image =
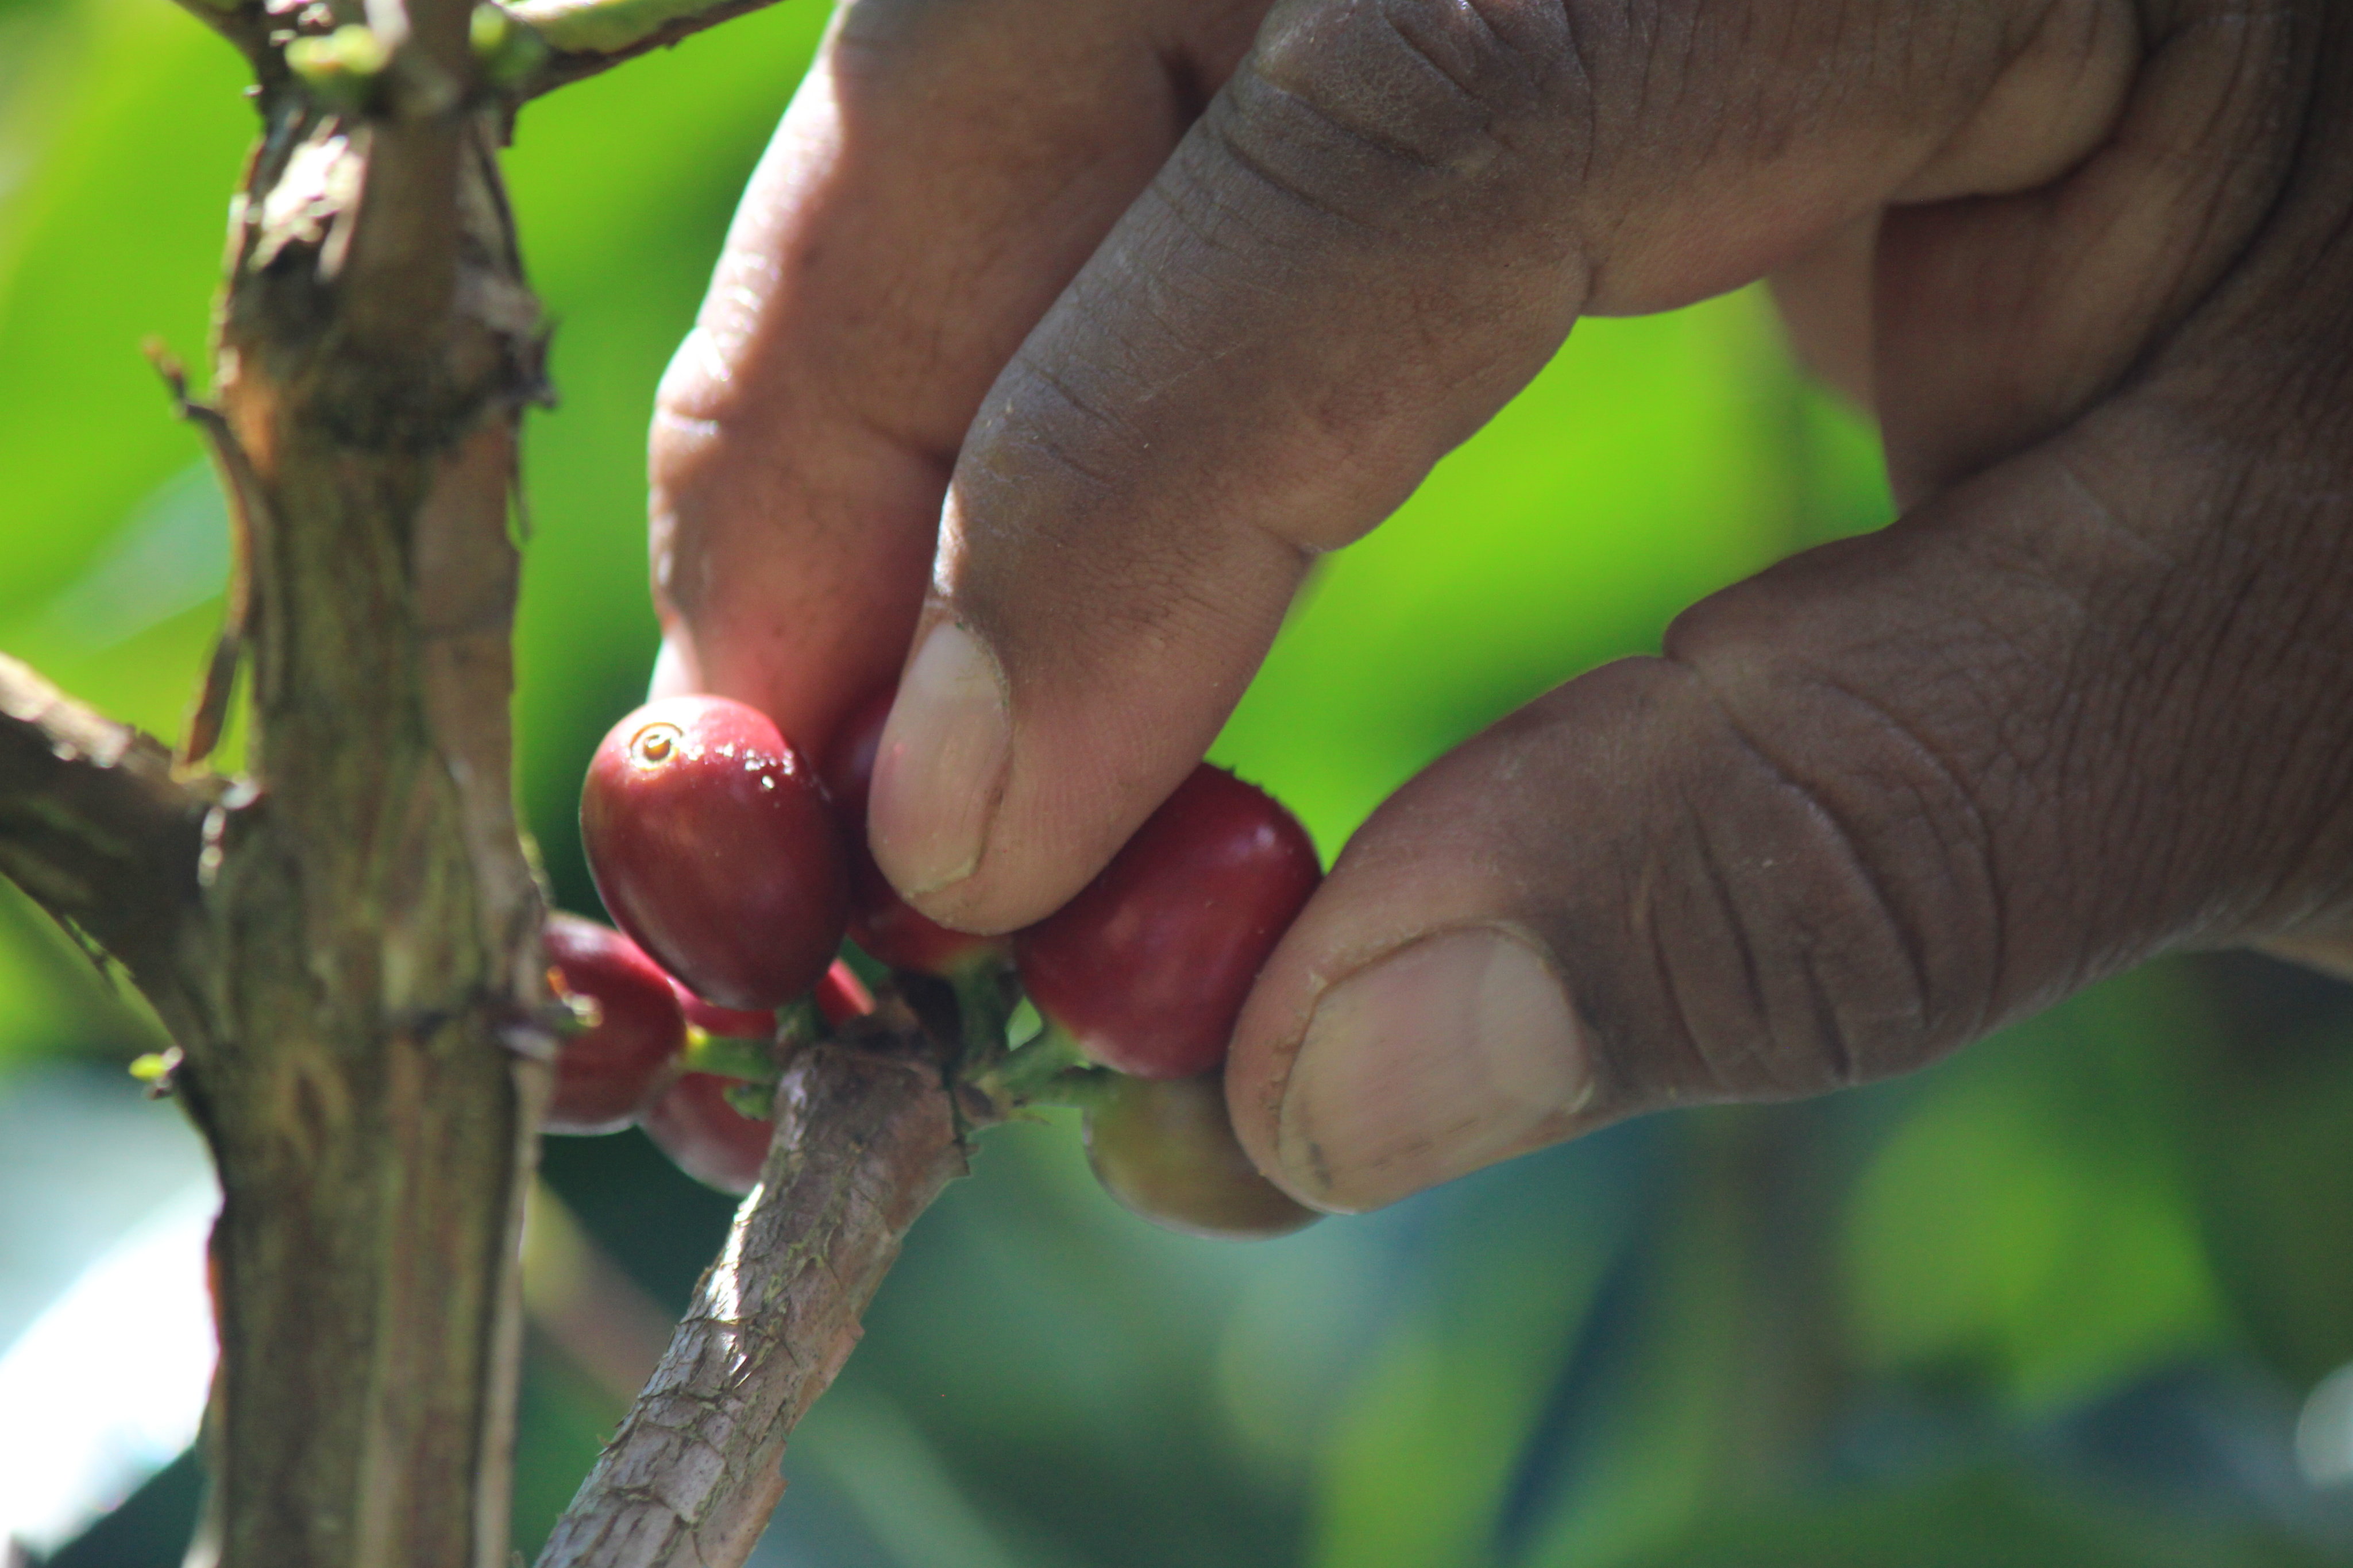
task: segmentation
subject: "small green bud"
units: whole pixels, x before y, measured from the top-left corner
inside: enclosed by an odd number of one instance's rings
[[[354,108],[364,103],[389,63],[390,52],[381,38],[365,25],[348,24],[325,36],[299,37],[287,44],[284,56],[289,68],[305,82],[321,100],[335,107]]]
[[[498,4],[478,4],[470,16],[470,34],[472,52],[482,79],[491,86],[502,89],[512,88],[526,79],[544,63],[550,50],[537,31]]]
[[[741,1115],[754,1121],[771,1120],[775,1112],[776,1086],[770,1083],[744,1082],[731,1085],[723,1092],[727,1103]]]
[[[470,19],[470,42],[478,60],[494,57],[504,45],[512,30],[512,22],[507,14],[496,5],[485,4],[474,7]]]
[[[150,1099],[168,1097],[174,1090],[175,1075],[184,1059],[183,1052],[176,1045],[161,1052],[142,1054],[130,1064],[129,1072],[144,1086]]]

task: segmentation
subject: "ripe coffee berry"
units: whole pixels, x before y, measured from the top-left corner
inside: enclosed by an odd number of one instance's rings
[[[555,1061],[554,1093],[543,1126],[546,1131],[580,1135],[617,1131],[630,1123],[663,1089],[685,1041],[685,1023],[666,974],[627,937],[596,922],[562,912],[551,914],[542,932],[552,988],[563,998],[583,1004],[585,1028],[564,1038]]]
[[[1121,1076],[1084,1119],[1089,1163],[1106,1191],[1129,1209],[1168,1228],[1198,1236],[1232,1238],[1268,1237],[1293,1232],[1321,1217],[1283,1194],[1253,1168],[1231,1128],[1219,1075],[1155,1081]]]
[[[851,864],[852,889],[849,932],[859,946],[879,963],[949,980],[979,963],[1005,958],[1006,941],[957,931],[932,921],[902,899],[880,868],[867,846],[867,806],[880,740],[893,700],[894,689],[886,687],[856,711],[836,742],[823,771],[824,783],[839,815]]]
[[[581,801],[584,844],[599,892],[620,927],[700,996],[732,1009],[771,1009],[802,995],[825,971],[846,928],[849,871],[837,824],[812,772],[763,713],[728,700],[701,696],[665,700],[641,708],[610,731],[591,762]]]
[[[1019,976],[1033,1004],[1095,1061],[1138,1078],[1174,1079],[1208,1072],[1222,1063],[1239,1012],[1263,963],[1321,879],[1320,863],[1303,826],[1272,797],[1223,771],[1204,763],[1194,771],[1091,883],[1053,915],[1016,935],[1014,948]]]
[[[725,1098],[734,1080],[707,1073],[686,1073],[643,1114],[639,1121],[649,1138],[687,1174],[719,1190],[741,1196],[756,1184],[774,1133],[774,1121],[744,1116]]]

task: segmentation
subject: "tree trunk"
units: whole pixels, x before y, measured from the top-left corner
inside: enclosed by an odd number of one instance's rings
[[[519,562],[510,526],[521,413],[542,395],[540,313],[524,282],[495,155],[520,101],[756,5],[760,0],[530,0],[512,7],[417,0],[354,1],[183,0],[254,61],[264,131],[233,212],[211,406],[182,402],[210,438],[238,531],[229,618],[178,765],[156,743],[71,703],[23,667],[0,657],[0,868],[71,930],[122,964],[153,1003],[182,1054],[172,1081],[211,1144],[226,1198],[211,1247],[221,1358],[203,1447],[213,1485],[192,1562],[259,1568],[506,1568],[511,1451],[521,1331],[518,1235],[554,1044],[538,932],[542,900],[510,802],[511,633]],[[945,1085],[953,1052],[895,998],[861,1048],[823,1047],[796,1068],[767,1186],[746,1207],[697,1309],[551,1556],[602,1563],[624,1536],[669,1544],[647,1561],[739,1563],[766,1519],[785,1433],[836,1371],[907,1226],[962,1164],[964,1129],[1001,1110],[978,1096],[959,1114]],[[216,737],[238,672],[249,674],[248,777],[232,782],[194,770]],[[615,1512],[616,1488],[684,1500],[712,1452],[724,1460],[684,1509]]]
[[[211,1247],[222,1354],[205,1445],[215,1488],[198,1557],[258,1567],[504,1563],[520,1304],[516,1244],[548,1054],[537,891],[509,801],[510,632],[518,563],[508,528],[520,411],[539,389],[537,311],[522,284],[492,153],[503,109],[476,94],[463,0],[421,0],[376,18],[381,68],[353,89],[365,112],[335,113],[271,52],[259,50],[264,132],[235,212],[216,364],[217,409],[190,408],[210,434],[238,523],[238,586],[192,739],[207,744],[243,651],[250,670],[249,780],[177,783],[156,748],[65,703],[19,668],[6,670],[11,745],[0,749],[0,868],[119,957],[156,1004],[184,1056],[174,1082],[213,1148],[226,1198]]]
[[[183,1089],[218,1159],[226,1201],[213,1245],[223,1355],[208,1436],[219,1554],[228,1564],[504,1565],[519,1313],[515,1247],[546,1052],[537,891],[512,816],[509,769],[510,633],[519,563],[508,530],[520,411],[537,388],[537,313],[522,283],[491,149],[496,122],[464,102],[470,76],[465,5],[418,0],[368,118],[327,114],[293,90],[265,90],[266,130],[239,206],[218,346],[216,390],[245,542],[251,679],[250,784],[215,823],[202,902],[217,948],[196,1037],[184,1037]]]

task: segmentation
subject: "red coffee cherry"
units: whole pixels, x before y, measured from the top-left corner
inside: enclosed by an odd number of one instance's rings
[[[860,948],[881,963],[948,980],[981,962],[1006,958],[1006,940],[960,932],[934,922],[902,900],[879,868],[868,847],[866,813],[880,739],[895,695],[893,688],[884,688],[853,714],[836,741],[822,775],[839,814],[850,858],[852,888],[849,933]]]
[[[589,864],[600,893],[619,926],[697,994],[733,1009],[773,1009],[806,993],[830,963],[846,926],[849,872],[837,824],[812,772],[763,713],[724,699],[699,696],[665,700],[638,710],[609,732],[593,758],[582,795],[582,829]]]
[[[1119,1076],[1104,1099],[1088,1110],[1084,1122],[1089,1163],[1103,1187],[1125,1207],[1168,1228],[1198,1236],[1242,1239],[1280,1236],[1302,1228],[1322,1216],[1293,1200],[1258,1173],[1240,1146],[1230,1125],[1220,1076],[1154,1080]]]
[[[583,1135],[617,1131],[629,1124],[663,1089],[685,1041],[685,1023],[664,973],[628,938],[606,926],[571,914],[555,911],[542,929],[551,986],[561,997],[585,999],[593,1019],[583,1031],[564,1037],[555,1061],[554,1094],[542,1127],[548,1132]]]
[[[649,1138],[688,1175],[721,1191],[741,1196],[756,1184],[774,1133],[774,1121],[744,1116],[725,1098],[735,1080],[710,1074],[686,1073],[642,1115],[640,1122]]]
[[[1014,937],[1019,978],[1033,1003],[1093,1060],[1139,1078],[1174,1079],[1208,1072],[1223,1063],[1239,1011],[1263,963],[1321,879],[1320,864],[1303,827],[1271,795],[1205,763],[1189,775],[1093,880],[1054,914]]]

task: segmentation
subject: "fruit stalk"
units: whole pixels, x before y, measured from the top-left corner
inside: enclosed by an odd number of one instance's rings
[[[753,1548],[785,1488],[778,1465],[789,1433],[837,1373],[860,1337],[859,1321],[913,1222],[967,1163],[945,1075],[949,1054],[943,1044],[912,1025],[888,1036],[811,1046],[796,1056],[777,1087],[777,1130],[758,1186],[746,1201],[654,1376],[551,1536],[537,1568],[739,1568]],[[996,1118],[994,1109],[965,1097],[961,1126]]]

